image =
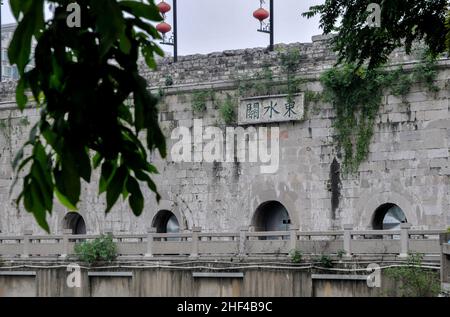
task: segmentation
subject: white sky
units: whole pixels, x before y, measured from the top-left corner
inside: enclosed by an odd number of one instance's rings
[[[259,26],[259,22],[252,15],[253,11],[259,8],[259,0],[178,0],[178,31],[179,55],[184,55],[200,53],[206,53],[234,49],[267,46],[269,42],[269,35],[255,31]],[[302,17],[301,13],[307,10],[311,5],[320,4],[325,0],[274,0],[275,10],[275,43],[310,42],[313,35],[321,34],[317,17],[309,20]],[[2,24],[15,22],[11,14],[8,0],[2,5]],[[172,24],[172,16],[169,12],[167,22]],[[165,50],[170,51],[172,47],[164,47]],[[265,1],[267,10],[269,1]],[[172,5],[172,0],[165,1]]]

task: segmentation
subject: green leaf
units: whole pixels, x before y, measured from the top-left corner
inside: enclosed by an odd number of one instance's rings
[[[116,1],[106,0],[96,0],[91,2],[92,9],[96,18],[96,22],[97,30],[99,34],[100,42],[100,50],[101,56],[104,56],[113,45],[123,31],[125,27],[123,16],[119,5]]]
[[[41,202],[43,198],[42,197],[41,193],[38,187],[32,183],[30,185],[30,190],[28,194],[30,196],[28,199],[31,204],[30,206],[29,204],[27,210],[33,214],[39,226],[42,228],[48,233],[50,232],[49,226],[46,220],[46,211],[44,207]]]
[[[109,183],[107,187],[106,197],[107,203],[107,207],[105,212],[108,213],[114,205],[122,192],[123,192],[124,184],[128,174],[126,167],[122,166],[120,166],[115,172],[113,177]]]
[[[33,180],[38,186],[42,203],[46,210],[51,211],[53,204],[53,187],[51,183],[51,176],[45,173],[39,163],[35,162],[32,166],[31,171],[31,175],[33,178]]]
[[[142,214],[144,203],[144,198],[140,189],[139,184],[134,178],[130,176],[127,181],[126,187],[129,193],[131,194],[129,198],[129,204],[134,214],[134,215],[139,216]]]
[[[157,8],[154,4],[152,5],[148,5],[140,2],[132,1],[122,1],[118,3],[120,4],[120,6],[126,11],[137,17],[144,18],[148,20],[154,21],[158,22],[164,20],[163,19]]]
[[[25,68],[29,61],[31,49],[31,43],[33,35],[38,35],[38,31],[43,28],[44,22],[43,8],[44,2],[43,0],[33,0],[29,5],[29,9],[24,12],[24,17],[19,23],[15,31],[8,50],[8,56],[11,64],[16,64],[20,74],[24,74]],[[17,7],[13,10],[17,11]]]
[[[78,168],[71,153],[66,148],[61,159],[61,170],[55,170],[54,173],[56,186],[58,190],[63,196],[67,198],[72,205],[76,206],[79,200],[81,189],[80,176]]]
[[[21,78],[20,78],[17,84],[16,91],[16,101],[19,109],[22,110],[24,109],[27,103],[28,99],[28,98],[25,93],[26,85],[26,83],[23,77]]]
[[[123,30],[120,35],[120,41],[119,43],[121,51],[125,54],[129,54],[131,49],[131,43],[127,35],[126,34],[125,30]]]
[[[62,205],[64,206],[68,209],[72,211],[77,210],[77,209],[76,205],[72,204],[66,196],[59,192],[57,187],[55,187],[54,190],[56,196]]]
[[[154,57],[154,52],[153,48],[149,45],[144,45],[141,50],[142,54],[143,55],[145,60],[148,67],[152,69],[156,69],[157,65],[155,60]]]
[[[24,14],[28,12],[30,8],[33,1],[31,0],[10,0],[10,5],[11,11],[16,19],[17,20],[19,20],[20,13]]]
[[[74,152],[75,156],[74,158],[77,166],[79,175],[87,182],[89,183],[90,181],[92,170],[91,163],[87,150],[83,148],[79,150]]]
[[[94,169],[98,168],[98,167],[103,159],[101,155],[99,154],[101,153],[96,153],[92,159],[92,161]]]
[[[116,166],[111,164],[113,163],[109,161],[105,161],[102,165],[99,186],[99,194],[101,194],[107,190],[107,187],[113,176],[115,172],[116,168]]]

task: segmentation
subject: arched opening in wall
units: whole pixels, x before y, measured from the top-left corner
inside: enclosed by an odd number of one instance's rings
[[[403,223],[407,223],[407,219],[402,209],[398,206],[394,204],[390,203],[386,203],[377,208],[375,212],[373,217],[372,224],[373,229],[378,230],[396,230],[400,229],[400,225]]]
[[[280,202],[276,201],[269,201],[260,205],[256,210],[252,220],[252,225],[255,229],[255,231],[288,231],[291,221],[287,210]]]
[[[156,228],[157,233],[177,233],[180,231],[180,227],[179,222],[176,216],[171,211],[165,210],[160,210],[155,216],[152,223],[152,227]]]
[[[72,230],[72,234],[83,235],[81,234],[86,234],[86,225],[84,220],[82,216],[77,212],[70,212],[65,215],[63,228],[66,229],[70,229]]]

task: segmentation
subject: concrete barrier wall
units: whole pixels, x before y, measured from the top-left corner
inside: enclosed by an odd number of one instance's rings
[[[369,288],[363,278],[350,279],[346,276],[329,278],[323,275],[312,274],[311,270],[279,269],[262,268],[258,269],[248,268],[232,273],[228,277],[220,273],[203,272],[203,276],[196,276],[196,270],[186,269],[176,269],[146,268],[106,271],[81,270],[81,288],[69,288],[66,281],[70,273],[65,267],[57,268],[35,269],[35,275],[24,275],[22,270],[21,274],[0,276],[0,296],[5,297],[25,296],[52,297],[125,297],[129,296],[146,297],[312,297],[342,297],[355,296],[370,297],[391,295],[395,294],[396,285],[383,277],[381,288]]]

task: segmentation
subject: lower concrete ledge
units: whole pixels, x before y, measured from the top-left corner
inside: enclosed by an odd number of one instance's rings
[[[443,249],[443,253],[447,255],[450,255],[450,244],[443,244],[442,249]]]
[[[36,276],[36,272],[34,271],[0,271],[0,276]]]
[[[330,274],[312,274],[311,278],[314,280],[314,279],[319,280],[362,280],[366,281],[367,280],[367,276],[363,275],[350,275]]]
[[[88,276],[91,277],[91,276],[94,277],[133,277],[133,273],[131,272],[108,272],[104,271],[106,272],[88,272]]]
[[[229,273],[222,273],[204,272],[193,272],[192,275],[195,278],[244,278],[244,274],[243,272]]]

